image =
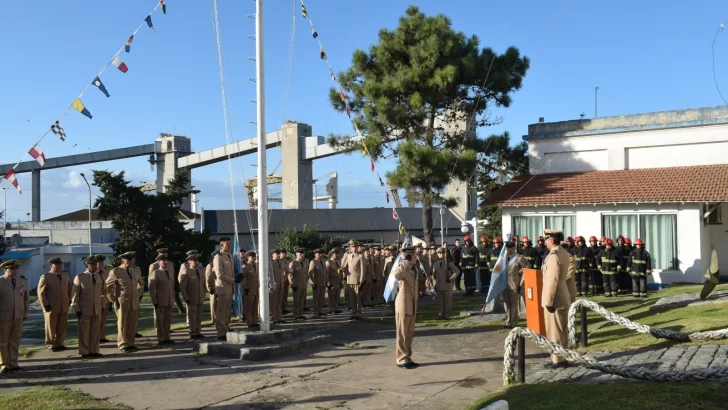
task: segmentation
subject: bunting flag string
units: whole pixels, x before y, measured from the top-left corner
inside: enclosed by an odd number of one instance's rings
[[[51,132],[63,141],[66,141],[66,132],[60,124],[60,120],[64,118],[72,108],[90,119],[94,118],[81,100],[90,87],[94,86],[100,90],[106,97],[110,96],[100,77],[110,65],[113,65],[123,73],[128,72],[128,66],[119,56],[122,51],[129,53],[135,36],[145,23],[153,31],[152,16],[160,7],[164,15],[166,12],[166,5],[164,0],[160,0],[143,21],[136,28],[128,38],[112,57],[101,69],[94,78],[62,113],[37,139],[33,145],[3,177],[3,179],[9,181],[22,195],[22,191],[19,186],[14,169],[29,155],[41,165],[39,166],[44,166],[46,159],[45,155],[40,146],[41,141]]]
[[[376,173],[382,187],[386,186],[385,185],[379,173],[375,171],[374,157],[370,153],[364,142],[364,138],[351,115],[351,110],[342,87],[336,77],[332,66],[321,42],[319,33],[316,29],[303,0],[301,0],[301,14],[303,18],[307,19],[311,27],[312,36],[319,45],[320,58],[326,62],[329,69],[331,78],[339,92],[345,111],[353,126],[357,134],[358,139],[362,141],[363,151],[364,155],[368,156],[370,160],[370,167],[371,171]],[[394,219],[399,221],[399,233],[406,236],[406,230],[396,211],[396,204],[392,203],[392,207]],[[385,189],[387,203],[389,203],[389,192]]]

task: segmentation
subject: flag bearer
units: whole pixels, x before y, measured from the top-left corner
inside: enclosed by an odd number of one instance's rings
[[[518,326],[520,302],[520,294],[523,283],[523,269],[531,267],[530,263],[525,256],[516,254],[516,244],[513,242],[506,242],[506,260],[507,288],[503,291],[502,296],[504,302],[505,312],[505,328],[512,328]]]

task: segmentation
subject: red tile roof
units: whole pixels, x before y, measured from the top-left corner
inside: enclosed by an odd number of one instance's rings
[[[662,202],[715,202],[728,201],[728,164],[720,165],[638,169],[611,171],[597,171],[573,173],[556,173],[518,176],[492,194],[481,206],[556,205],[607,203]]]

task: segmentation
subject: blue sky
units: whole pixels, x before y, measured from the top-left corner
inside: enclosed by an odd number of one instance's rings
[[[348,68],[353,50],[375,43],[380,27],[394,28],[408,4],[417,4],[427,14],[443,13],[451,18],[456,29],[479,36],[482,44],[501,52],[513,44],[531,59],[531,67],[510,108],[493,112],[503,117],[501,125],[478,131],[482,135],[509,130],[517,142],[540,116],[555,121],[594,116],[594,86],[599,86],[599,116],[608,116],[722,104],[712,79],[711,44],[719,25],[728,19],[728,3],[722,0],[645,2],[507,1],[362,1],[308,0],[306,4],[335,72]],[[82,100],[94,116],[92,121],[72,110],[61,122],[69,138],[64,142],[49,134],[41,145],[48,158],[151,143],[161,131],[190,136],[195,152],[225,144],[218,65],[208,0],[167,0],[168,12],[153,14],[155,33],[143,26],[134,40],[131,53],[122,55],[130,70],[124,75],[112,66],[101,77],[112,97],[109,99],[92,87]],[[0,8],[0,33],[4,40],[0,79],[0,142],[0,163],[15,162],[87,85],[155,5],[156,0],[86,0],[62,1],[41,0],[30,2],[4,2]],[[332,110],[326,96],[332,83],[307,21],[300,17],[300,3],[296,6],[297,26],[287,118],[311,124],[315,135],[353,132],[347,117]],[[218,0],[238,140],[254,136],[255,105],[247,101],[255,98],[254,78],[254,42],[246,37],[254,32],[254,21],[245,15],[254,13],[254,1]],[[88,192],[78,173],[95,169],[126,170],[133,182],[154,181],[155,175],[144,157],[42,172],[43,219],[85,207]],[[281,108],[294,1],[267,1],[265,7],[265,36],[267,131],[276,130],[284,116]],[[384,195],[366,160],[357,155],[332,157],[315,162],[313,176],[339,171],[340,207],[385,206]],[[223,162],[193,171],[193,184],[202,191],[199,205],[207,209],[231,209],[227,164]],[[19,177],[23,195],[7,190],[8,220],[25,219],[30,209],[31,190],[29,174]],[[716,44],[716,68],[721,89],[728,92],[728,39],[723,32]],[[255,175],[254,156],[240,159],[245,179]],[[239,176],[235,175],[238,207],[247,207]],[[268,171],[278,166],[280,157],[274,148],[268,154]],[[382,173],[394,166],[390,162],[376,165]]]

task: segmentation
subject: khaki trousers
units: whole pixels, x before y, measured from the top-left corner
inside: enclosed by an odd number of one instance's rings
[[[340,287],[333,287],[328,289],[328,298],[329,310],[332,314],[339,309],[340,293]]]
[[[23,323],[23,319],[16,319],[18,320],[0,321],[0,366],[11,367],[18,367],[18,358],[20,343],[22,335]]]
[[[270,298],[269,302],[271,314],[271,318],[272,322],[277,322],[281,320],[283,305],[282,301],[283,295],[283,289],[282,287],[278,289],[271,292],[269,296]]]
[[[437,300],[439,308],[439,317],[442,318],[449,319],[451,311],[452,301],[452,295],[453,291],[451,290],[445,290],[437,291]]]
[[[222,295],[216,294],[215,308],[215,312],[216,319],[215,323],[216,327],[216,332],[218,337],[225,337],[229,329],[231,314],[231,307],[232,294]]]
[[[201,326],[203,310],[203,304],[187,304],[187,321],[189,326],[189,330],[190,336],[197,335],[201,333]]]
[[[108,316],[109,306],[109,302],[106,300],[102,300],[102,308],[99,323],[99,339],[106,339],[106,321]]]
[[[516,290],[508,288],[503,291],[501,295],[503,299],[504,303],[505,315],[505,324],[508,326],[515,327],[518,325],[519,317],[520,311],[519,313],[520,304],[519,295]]]
[[[249,326],[258,324],[259,312],[259,294],[255,293],[254,295],[252,294],[245,295],[243,302],[246,321],[246,324]]]
[[[68,312],[62,313],[56,313],[44,312],[45,324],[45,344],[49,347],[59,347],[63,346],[66,338],[68,316]]]
[[[384,297],[384,291],[386,283],[387,282],[383,279],[378,280],[378,285],[377,290],[375,296],[375,300],[379,302],[379,303],[383,303],[385,302]]]
[[[135,345],[135,334],[136,334],[139,310],[128,310],[116,309],[117,321],[117,347],[122,348]]]
[[[547,339],[553,343],[560,343],[564,348],[568,348],[568,332],[567,327],[568,311],[568,307],[563,307],[555,310],[553,314],[544,309],[544,315]],[[556,355],[551,354],[552,363],[558,363],[564,361],[564,359]]]
[[[209,297],[210,301],[210,305],[211,319],[213,323],[213,326],[215,326],[216,310],[216,302],[215,295],[210,295]]]
[[[349,305],[352,311],[352,316],[361,316],[362,304],[361,285],[355,285],[347,284],[347,292],[349,295]]]
[[[99,327],[100,315],[95,315],[91,316],[82,316],[78,321],[78,340],[79,354],[83,356],[95,353],[99,353]]]
[[[313,292],[313,299],[314,315],[318,315],[323,313],[323,305],[325,304],[326,292],[326,287],[318,284],[316,288]]]
[[[395,320],[396,328],[396,364],[405,364],[411,362],[412,348],[412,342],[414,333],[415,315],[408,315],[396,312]]]
[[[281,308],[281,312],[286,311],[287,311],[287,309],[289,293],[290,284],[289,284],[288,280],[284,280],[283,283],[281,300],[280,301]]]
[[[171,328],[172,306],[168,306],[166,307],[159,307],[154,310],[154,319],[157,335],[158,342],[166,341],[167,340],[171,340]]]
[[[293,317],[296,318],[302,317],[304,314],[304,309],[306,297],[306,287],[304,286],[302,287],[297,287],[296,290],[293,290]]]

